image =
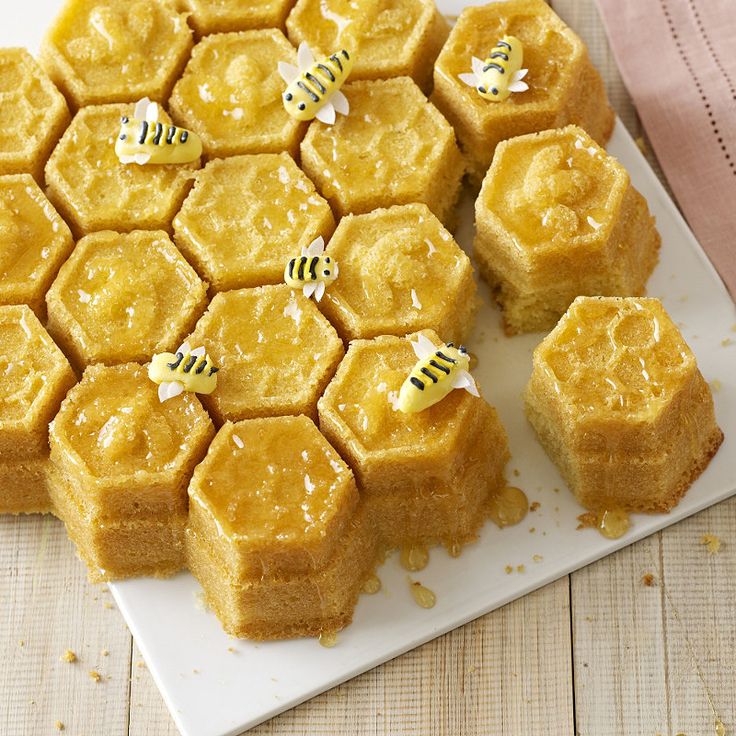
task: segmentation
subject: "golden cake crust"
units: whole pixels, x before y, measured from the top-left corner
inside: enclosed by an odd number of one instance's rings
[[[274,27],[283,29],[286,18],[295,0],[180,0],[179,5],[185,10],[189,11],[189,21],[199,36],[215,33],[232,32]]]

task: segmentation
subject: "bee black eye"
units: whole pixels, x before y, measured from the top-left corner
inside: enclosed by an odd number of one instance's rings
[[[328,270],[324,270],[323,273],[324,276],[328,276],[330,275],[330,271]]]
[[[121,116],[121,122],[122,124],[126,124],[130,121],[129,120],[127,116],[123,116],[122,118]]]
[[[306,104],[303,102],[302,102],[298,104],[298,108],[299,110],[303,110],[306,108]]]
[[[450,348],[454,347],[454,343],[450,342],[451,343],[447,343],[447,347],[451,347]]]
[[[464,355],[467,354],[467,350],[464,346],[460,345],[458,349],[459,352]]]
[[[293,94],[288,92],[284,95],[284,99],[287,101],[291,101],[293,98]]]
[[[325,263],[330,263],[331,261],[330,257],[326,257],[325,259]]]
[[[478,91],[484,94],[487,92],[486,88],[482,86],[479,86],[478,89]]]
[[[492,94],[494,95],[498,95],[498,89],[494,87],[494,88],[491,89]]]
[[[122,141],[126,140],[126,133],[125,135],[124,133],[120,135],[120,140]]]

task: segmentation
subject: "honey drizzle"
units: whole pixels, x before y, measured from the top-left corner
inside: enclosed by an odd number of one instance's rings
[[[412,572],[422,570],[427,566],[429,559],[429,555],[428,548],[423,545],[407,545],[401,548],[400,559],[401,565],[407,570]]]
[[[328,631],[320,633],[318,640],[320,645],[326,648],[331,648],[336,645],[338,640],[336,631]]]
[[[527,514],[529,507],[527,495],[521,489],[511,486],[505,486],[490,496],[487,506],[487,512],[490,519],[500,528],[517,524],[521,522]]]
[[[362,586],[361,591],[366,594],[372,595],[380,591],[382,585],[380,580],[376,574],[372,574],[367,577]]]
[[[596,512],[592,511],[587,512],[577,517],[580,523],[577,529],[590,528],[594,528],[604,537],[611,540],[620,538],[627,532],[630,527],[630,520],[628,512],[621,509],[612,508]]]
[[[411,594],[417,604],[421,607],[427,609],[433,608],[436,603],[436,596],[434,592],[420,583],[419,581],[413,581],[409,579]]]

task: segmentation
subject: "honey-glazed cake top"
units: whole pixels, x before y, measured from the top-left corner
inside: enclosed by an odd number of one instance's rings
[[[53,207],[30,174],[0,176],[0,303],[24,303],[35,306],[37,313],[42,312],[41,306],[47,289],[56,272],[73,248],[73,240],[69,228]]]
[[[309,160],[309,169],[322,171],[321,193],[340,211],[360,213],[372,208],[377,197],[394,204],[422,201],[437,176],[445,173],[447,148],[456,144],[454,130],[437,109],[427,99],[410,77],[399,77],[385,80],[359,81],[346,84],[342,90],[349,101],[350,115],[339,115],[334,125],[325,125],[317,121],[312,122],[301,146],[302,158]]]
[[[131,0],[125,3],[114,0],[67,0],[42,43],[41,60],[52,76],[77,106],[114,102],[134,102],[143,97],[149,96],[161,100],[166,96],[185,61],[192,44],[192,32],[186,21],[186,14],[177,11],[171,0]]]
[[[283,82],[278,72],[278,61],[296,63],[296,51],[278,28],[235,33],[215,34],[203,38],[194,48],[183,75],[175,85],[169,103],[171,112],[177,122],[194,130],[201,138],[207,155],[221,157],[247,153],[277,152],[290,149],[305,125],[290,116],[282,105]]]
[[[38,174],[44,163],[43,159],[68,121],[69,115],[66,102],[36,61],[24,48],[5,48],[0,50],[0,152],[0,174],[28,172]]]
[[[435,80],[439,77],[454,89],[481,124],[513,115],[516,108],[556,111],[569,93],[570,85],[575,81],[578,64],[587,54],[584,44],[543,0],[509,0],[503,3],[495,2],[464,8],[438,58],[435,67]],[[475,88],[464,83],[458,75],[471,72],[471,58],[487,59],[500,39],[511,35],[523,44],[523,66],[529,70],[524,80],[530,89],[519,94],[511,94],[502,104],[490,103],[479,94]]]
[[[133,361],[146,362],[155,352],[176,347],[206,307],[206,286],[163,231],[139,231],[128,233],[101,231],[84,237],[77,244],[71,256],[62,267],[47,296],[50,323],[69,341],[74,358],[83,367],[93,362],[118,363]]]
[[[49,196],[79,235],[101,230],[166,229],[183,201],[198,163],[141,166],[134,164],[122,164],[116,155],[114,143],[119,131],[121,118],[133,115],[133,105],[114,104],[85,107],[77,113],[46,164],[46,178]],[[162,112],[162,121],[170,121]]]
[[[327,315],[352,337],[372,337],[383,334],[403,334],[444,324],[444,310],[456,309],[460,291],[465,290],[465,298],[472,301],[475,297],[475,286],[471,279],[472,267],[468,258],[441,223],[425,204],[410,204],[375,210],[369,214],[343,217],[328,245],[327,251],[340,266],[339,276],[326,292],[324,299]]]
[[[319,235],[329,236],[334,228],[334,220],[328,204],[316,191],[314,186],[286,152],[278,154],[254,154],[210,161],[197,175],[194,187],[174,221],[174,236],[177,244],[217,292],[281,282],[286,262]]]
[[[262,28],[283,27],[287,15],[295,0],[182,0],[183,7],[190,11],[189,21],[199,35],[203,35],[220,32],[239,31]]]
[[[616,215],[629,184],[629,175],[620,163],[599,146],[579,127],[571,125],[563,128],[515,137],[499,144],[476,203],[476,215],[479,220],[491,213],[515,238],[515,246],[521,250],[569,250],[571,246],[589,246],[607,240],[617,223]]]
[[[47,447],[46,426],[55,412],[63,394],[74,382],[74,375],[66,358],[47,333],[36,316],[27,305],[0,306],[0,372],[3,377],[3,390],[0,396],[0,451],[11,456],[21,452],[29,452]],[[39,435],[39,442],[30,437],[35,434]]]
[[[213,361],[219,368],[217,390],[202,399],[221,421],[286,414],[316,414],[316,402],[343,354],[342,343],[334,329],[310,299],[284,285],[271,286],[218,293],[213,299],[189,340],[191,345],[203,345]]]
[[[159,401],[156,385],[148,378],[145,367],[134,363],[109,367],[94,364],[86,369],[80,382],[69,392],[51,426],[50,437],[53,452],[67,474],[77,475],[83,484],[92,481],[100,486],[124,483],[143,485],[169,479],[175,483],[190,459],[192,448],[200,446],[202,437],[212,432],[211,420],[193,393],[186,393],[163,403]]]
[[[680,391],[697,369],[695,357],[657,298],[578,297],[554,329],[537,348],[534,355],[535,373],[540,371],[551,392],[559,398],[565,411],[581,420],[625,419],[640,422],[654,420]]]
[[[204,461],[196,468],[189,490],[191,500],[208,510],[222,535],[241,542],[285,544],[303,542],[310,538],[325,538],[335,518],[357,505],[358,494],[352,472],[311,421],[305,416],[255,419],[224,425],[213,442]]]

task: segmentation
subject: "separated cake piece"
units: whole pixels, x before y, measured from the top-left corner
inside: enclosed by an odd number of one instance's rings
[[[708,464],[724,438],[716,423],[711,393],[697,367],[695,357],[657,299],[579,297],[535,352],[533,372],[525,394],[527,415],[549,455],[582,505],[594,511],[662,512],[671,510]]]
[[[46,166],[47,195],[66,219],[77,237],[100,230],[130,231],[136,229],[168,229],[190,187],[198,163],[157,165],[122,164],[116,155],[115,141],[121,126],[121,117],[133,117],[134,105],[119,105],[89,106],[80,110],[54,150]],[[169,118],[162,114],[162,121],[168,124]]]
[[[266,416],[305,414],[316,419],[317,400],[332,376],[344,353],[342,343],[334,329],[311,300],[283,285],[218,293],[213,299],[189,340],[190,345],[203,345],[219,369],[217,390],[210,396],[201,397],[218,422]]]
[[[334,229],[334,219],[328,203],[317,194],[313,184],[296,165],[288,153],[249,155],[211,161],[197,176],[194,187],[174,221],[174,237],[177,245],[215,292],[282,282],[285,263],[297,252],[319,236],[329,237]]]
[[[570,127],[517,137],[499,144],[476,203],[476,234],[474,248],[479,270],[489,282],[502,309],[507,333],[550,330],[577,295],[640,296],[656,263],[661,240],[645,199],[631,184],[628,172],[577,126]]]
[[[349,101],[350,115],[339,115],[333,126],[313,121],[301,146],[302,166],[339,217],[351,213],[358,214],[395,204],[424,202],[444,224],[449,221],[459,193],[463,166],[453,129],[410,78],[402,77],[388,80],[351,82],[342,89]]]
[[[48,423],[56,412],[67,391],[75,382],[75,376],[67,360],[48,335],[36,316],[27,305],[19,306],[0,306],[0,368],[3,378],[3,390],[0,396],[0,513],[20,513],[49,512],[53,510],[48,491],[47,476],[49,461]]]
[[[30,174],[0,176],[0,304],[28,304],[41,320],[45,320],[46,312],[44,297],[59,268],[73,248],[73,239],[68,227],[49,202]]]
[[[66,102],[38,64],[25,49],[17,48],[0,49],[0,143],[0,174],[31,173],[39,184],[43,184],[43,169],[49,154],[69,122],[70,117]]]
[[[86,370],[81,382],[68,394],[50,428],[52,469],[50,492],[56,508],[93,581],[110,580],[142,575],[166,576],[178,571],[184,564],[184,532],[187,516],[187,488],[194,466],[202,459],[214,434],[213,424],[193,393],[185,393],[163,404],[159,401],[156,384],[149,380],[145,367],[132,363],[115,367],[91,366]]]
[[[319,55],[331,54],[338,49],[347,48],[355,59],[351,79],[382,79],[400,76],[410,76],[427,93],[431,85],[433,64],[449,32],[449,25],[440,13],[433,0],[378,0],[356,3],[349,0],[299,0],[286,21],[289,38],[297,46],[304,40]]]
[[[319,306],[345,341],[388,334],[401,336],[425,328],[434,329],[448,339],[459,341],[468,336],[477,304],[476,289],[470,261],[450,234],[424,204],[411,204],[376,210],[368,214],[343,218],[328,245],[327,252],[339,265],[339,277],[327,291]]]
[[[353,468],[362,494],[374,516],[376,527],[383,544],[393,547],[442,543],[452,549],[475,539],[485,517],[485,505],[490,495],[502,486],[504,466],[509,456],[506,435],[493,408],[482,399],[463,390],[456,390],[422,411],[403,413],[402,388],[418,361],[409,341],[418,335],[405,338],[388,336],[352,342],[343,362],[319,402],[320,429]],[[435,346],[443,344],[434,332],[424,331]],[[445,366],[444,358],[435,361]]]
[[[311,636],[338,630],[349,624],[360,587],[376,563],[376,536],[359,497],[352,472],[308,418],[299,416],[247,420],[235,424],[227,423],[219,432],[202,463],[196,469],[189,488],[190,514],[187,536],[188,563],[228,634],[259,639]]]
[[[495,148],[500,141],[519,135],[575,123],[582,127],[601,145],[605,144],[613,128],[614,119],[600,76],[591,64],[585,44],[554,12],[543,0],[509,0],[463,9],[435,65],[433,101],[453,125],[466,158],[471,181],[478,187],[491,161]],[[509,50],[511,45],[523,56],[522,67],[528,70],[521,86],[529,89],[493,99],[492,88],[495,83],[510,86]],[[478,75],[473,86],[459,78],[477,71]]]
[[[296,51],[278,29],[268,29],[236,33],[216,34],[206,37],[196,45],[182,77],[175,85],[169,104],[171,113],[176,122],[194,130],[202,139],[206,157],[224,157],[242,154],[287,151],[295,156],[306,125],[291,117],[284,108],[281,97],[284,85],[277,68],[279,62],[296,63]]]
[[[206,285],[181,255],[164,231],[135,231],[123,234],[105,230],[82,238],[69,259],[62,267],[47,295],[48,329],[80,371],[92,363],[112,364],[133,361],[145,362],[154,353],[176,345],[190,332],[206,307]]]
[[[131,0],[127,3],[116,0],[67,0],[41,45],[41,62],[74,107],[114,102],[133,102],[147,96],[162,101],[168,96],[188,57],[192,44],[192,32],[186,21],[186,15],[177,11],[172,0]]]
[[[296,0],[179,0],[179,6],[190,12],[189,21],[199,36],[215,33],[277,27],[283,29],[286,17]]]

